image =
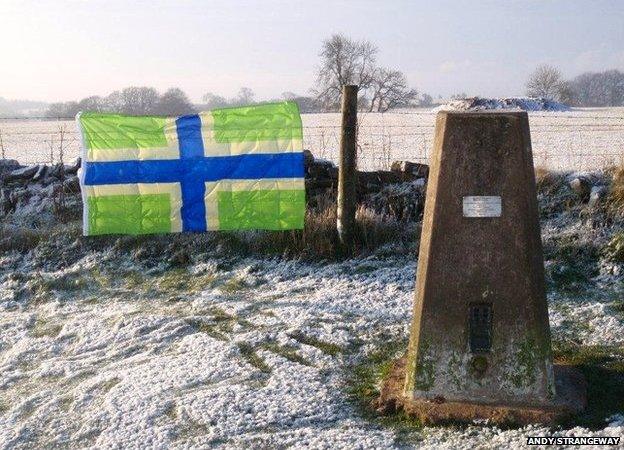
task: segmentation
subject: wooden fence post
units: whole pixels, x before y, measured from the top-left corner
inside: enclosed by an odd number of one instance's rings
[[[339,166],[337,205],[337,231],[342,252],[351,255],[354,249],[355,232],[356,192],[356,159],[357,105],[358,85],[345,85],[342,89],[342,119]]]

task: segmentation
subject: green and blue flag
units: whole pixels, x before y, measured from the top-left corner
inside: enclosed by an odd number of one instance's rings
[[[300,229],[304,226],[305,205],[304,172],[302,146],[302,124],[297,104],[292,101],[246,107],[221,109],[173,118],[150,116],[130,116],[101,113],[78,113],[77,121],[82,137],[82,167],[80,177],[84,208],[84,235],[165,233],[188,231],[261,229],[272,230]]]

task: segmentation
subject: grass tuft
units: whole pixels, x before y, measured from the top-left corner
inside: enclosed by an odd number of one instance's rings
[[[312,346],[318,349],[322,352],[330,356],[335,356],[343,352],[344,350],[343,348],[335,344],[321,340],[315,337],[306,335],[302,333],[294,333],[289,336],[302,344]]]
[[[390,342],[377,351],[371,353],[354,365],[349,367],[346,388],[348,398],[356,405],[361,415],[366,419],[377,423],[382,426],[391,428],[395,431],[397,441],[404,444],[412,444],[413,439],[412,432],[421,430],[424,426],[418,419],[411,417],[400,411],[382,416],[373,409],[372,404],[379,395],[382,380],[389,375],[394,362],[401,354],[405,353],[407,342]]]
[[[157,286],[159,290],[172,294],[191,293],[195,293],[208,288],[212,286],[216,280],[216,275],[209,273],[198,275],[190,273],[186,268],[175,268],[167,271],[158,279]],[[152,285],[153,280],[146,280],[147,287]]]
[[[580,206],[581,202],[579,198],[570,188],[564,173],[550,171],[542,167],[537,167],[535,173],[540,215],[542,219],[547,219]]]
[[[178,418],[177,406],[175,402],[173,400],[171,403],[167,405],[163,413],[163,415],[167,417],[173,421],[176,421]]]
[[[535,177],[537,189],[540,191],[544,191],[549,188],[557,184],[558,182],[556,175],[550,170],[543,166],[536,166],[535,169]]]
[[[386,244],[391,243],[414,242],[417,234],[413,228],[390,217],[381,216],[369,208],[363,206],[359,206],[356,211],[356,240],[359,244],[359,253],[364,253],[381,247]]]
[[[52,323],[40,317],[35,320],[35,323],[31,331],[32,336],[37,338],[46,337],[57,337],[60,333],[64,325],[56,323]]]
[[[27,252],[36,247],[44,236],[42,229],[22,227],[10,227],[0,224],[0,252],[8,252],[12,251],[23,252]]]
[[[291,346],[286,346],[280,345],[274,342],[263,343],[262,348],[263,348],[274,353],[283,357],[288,360],[302,365],[309,366],[312,364],[303,357],[297,353],[297,349]]]
[[[65,412],[68,412],[74,402],[74,399],[72,395],[68,394],[59,398],[58,403],[60,409]]]
[[[221,330],[221,326],[217,323],[217,324],[207,322],[199,319],[190,318],[185,321],[198,332],[204,333],[213,338],[218,340],[225,341],[229,340],[228,336]]]
[[[239,351],[241,355],[249,364],[257,369],[263,373],[267,374],[272,372],[271,369],[264,361],[256,352],[253,346],[247,343],[241,342],[237,344]]]
[[[599,271],[599,266],[600,250],[593,241],[584,241],[581,236],[574,234],[566,234],[557,236],[545,242],[544,249],[544,258],[553,262],[547,268],[547,274],[550,282],[557,288],[570,291],[578,290],[588,283],[592,277],[598,275]]]
[[[103,381],[96,386],[104,393],[108,392],[121,382],[121,379],[117,377],[113,377],[113,378]]]
[[[624,216],[624,164],[623,164],[613,170],[611,187],[609,197],[609,204],[611,212],[615,215]]]
[[[614,234],[610,241],[607,243],[603,249],[603,254],[607,260],[615,262],[624,263],[624,232],[620,231],[620,232]]]
[[[242,290],[246,288],[246,282],[241,278],[236,276],[227,280],[220,288],[224,293],[232,294]]]
[[[306,209],[305,226],[304,230],[276,231],[254,231],[223,233],[219,238],[220,242],[235,251],[292,257],[300,257],[304,259],[317,259],[321,258],[336,259],[341,256],[339,249],[336,227],[336,203],[328,200],[320,203],[317,208],[310,208]],[[370,208],[360,205],[356,211],[356,226],[357,254],[367,254],[389,243],[411,243],[416,241],[416,235],[413,228],[400,223],[390,217],[379,214]],[[410,246],[403,246],[407,251]]]

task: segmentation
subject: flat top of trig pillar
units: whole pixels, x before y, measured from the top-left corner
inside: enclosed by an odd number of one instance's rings
[[[527,111],[521,110],[480,110],[462,111],[446,110],[438,111],[438,115],[449,116],[477,116],[481,115],[486,116],[516,116],[514,117],[528,116]]]

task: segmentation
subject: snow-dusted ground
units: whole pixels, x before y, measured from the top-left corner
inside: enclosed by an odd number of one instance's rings
[[[583,108],[570,111],[544,112],[529,112],[533,148],[536,165],[559,170],[591,170],[622,162],[624,158],[624,108]],[[375,113],[359,113],[359,123],[360,167],[364,169],[388,168],[393,160],[406,160],[427,162],[432,144],[436,113],[425,109],[400,111],[381,114]],[[16,159],[25,164],[58,161],[60,141],[59,127],[64,127],[64,160],[69,161],[79,155],[79,141],[74,121],[21,121],[0,119],[0,131],[6,157]],[[340,132],[340,115],[331,113],[302,115],[304,127],[304,146],[319,157],[336,161]]]
[[[414,255],[389,246],[377,249],[373,255],[342,262],[311,262],[245,256],[223,249],[204,235],[166,236],[159,238],[79,238],[79,221],[59,226],[51,205],[54,185],[36,187],[17,211],[1,218],[0,250],[5,243],[4,230],[28,230],[14,239],[30,240],[29,233],[47,232],[30,252],[0,251],[0,449],[61,448],[422,448],[524,448],[526,436],[552,435],[553,431],[538,426],[506,430],[479,424],[463,427],[392,428],[366,416],[350,397],[354,369],[382,350],[404,348],[410,323],[416,261]],[[623,231],[621,218],[607,217],[602,203],[594,206],[581,202],[566,182],[574,176],[553,175],[552,187],[546,180],[539,193],[548,278],[568,265],[594,277],[579,287],[574,279],[558,289],[551,285],[549,297],[550,322],[555,343],[624,348],[624,263],[609,261],[600,253],[615,234]],[[624,406],[604,417],[604,429],[561,428],[554,433],[569,436],[624,436]],[[172,256],[181,249],[191,257],[187,266],[179,267]],[[596,186],[608,182],[604,173],[585,174]],[[79,212],[76,196],[67,203]]]
[[[109,250],[88,254],[61,271],[47,271],[30,259],[14,253],[0,259],[0,448],[209,448],[398,448],[414,446],[425,448],[523,448],[526,436],[552,434],[540,427],[507,430],[477,425],[466,428],[433,428],[401,433],[364,418],[346,394],[349,367],[377,349],[407,340],[416,261],[410,256],[387,256],[388,252],[341,263],[308,263],[278,260],[211,258],[204,254],[187,269],[173,269],[162,263],[149,267],[136,262],[129,250],[125,256]],[[565,339],[570,332],[583,344],[624,345],[624,322],[611,307],[614,301],[612,289],[605,289],[587,298],[551,297],[551,322],[555,338]],[[624,435],[624,406],[621,415],[605,419],[605,429],[594,431],[578,428],[558,431],[563,435]],[[571,329],[570,324],[588,325]]]

